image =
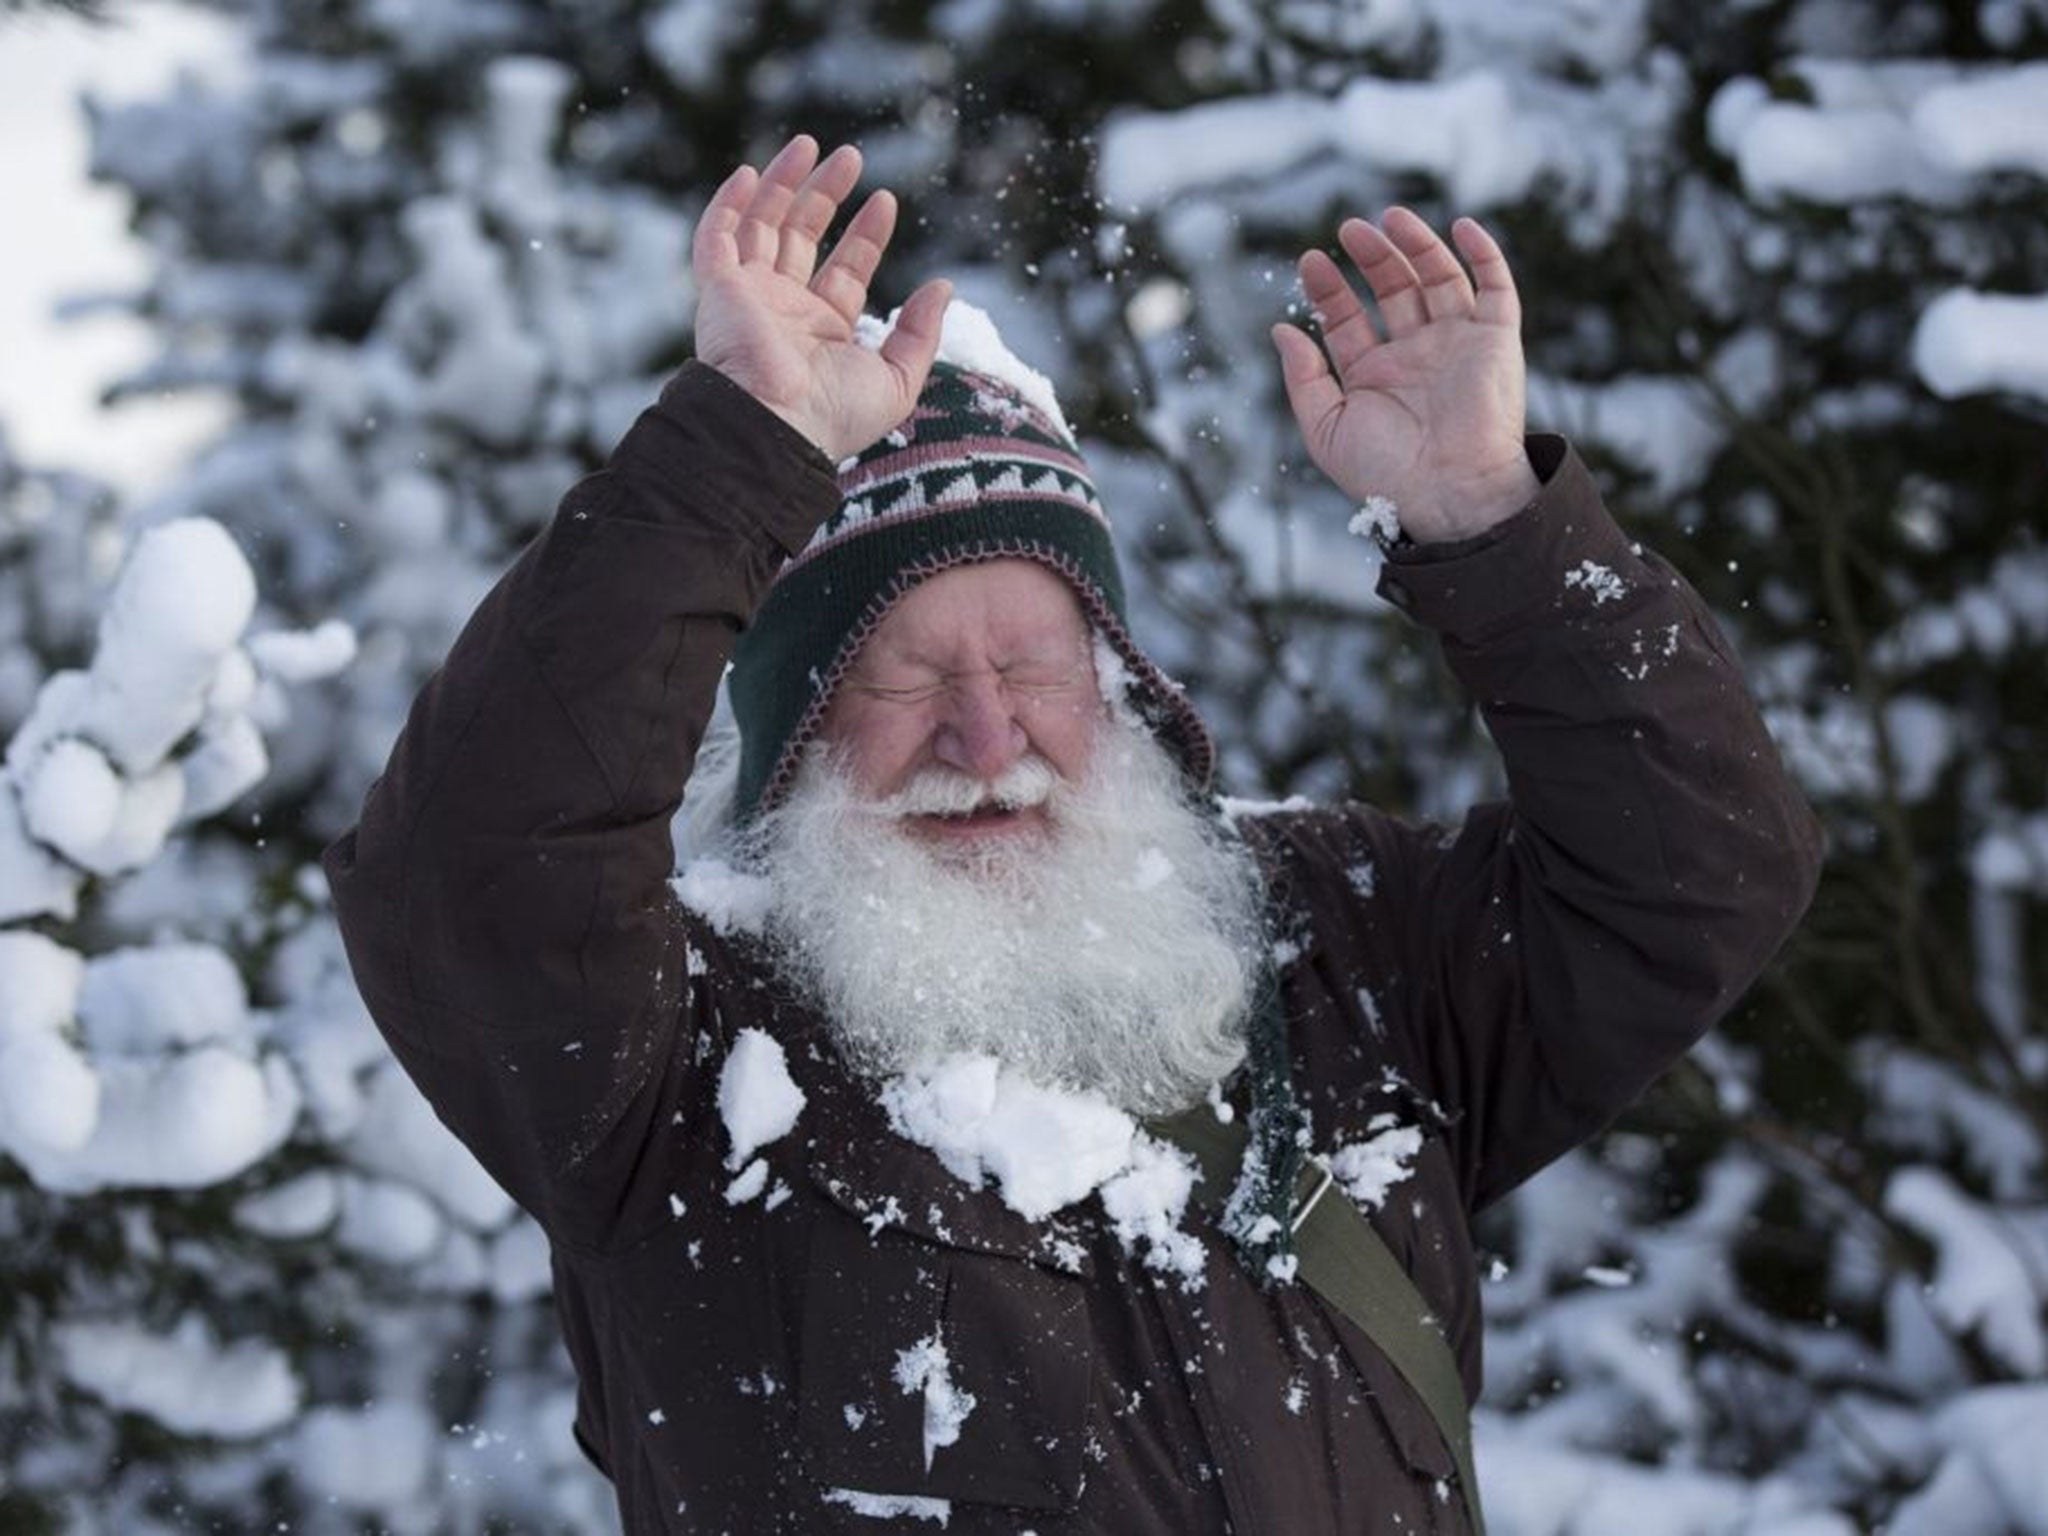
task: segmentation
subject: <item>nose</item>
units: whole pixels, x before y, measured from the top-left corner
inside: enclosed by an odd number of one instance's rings
[[[933,739],[933,754],[945,765],[984,781],[993,780],[1020,760],[1029,749],[1028,737],[999,678],[991,673],[956,678],[946,693],[944,705]]]

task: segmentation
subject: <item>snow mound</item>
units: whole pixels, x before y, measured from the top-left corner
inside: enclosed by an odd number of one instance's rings
[[[242,1440],[268,1433],[288,1423],[299,1410],[302,1388],[283,1351],[255,1339],[220,1345],[196,1316],[187,1316],[168,1334],[153,1334],[138,1324],[122,1321],[75,1321],[58,1324],[53,1341],[71,1384],[116,1408],[143,1415],[179,1435]]]
[[[994,1177],[1005,1202],[1027,1219],[1038,1220],[1082,1199],[1129,1166],[1136,1126],[1131,1117],[1097,1097],[1034,1085],[988,1056],[962,1053],[890,1081],[881,1091],[881,1102],[899,1134],[934,1151],[953,1175],[978,1188]]]
[[[956,298],[950,302],[944,316],[938,358],[961,368],[988,376],[1007,384],[1071,440],[1074,435],[1060,407],[1051,379],[1018,358],[1003,340],[992,318],[983,309]],[[878,348],[892,331],[900,314],[900,308],[885,320],[863,315],[856,334],[866,346]]]

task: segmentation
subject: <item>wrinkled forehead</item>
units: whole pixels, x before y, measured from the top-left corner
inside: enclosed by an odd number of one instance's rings
[[[978,656],[1062,654],[1089,647],[1092,633],[1079,596],[1063,576],[1036,561],[1006,558],[958,565],[923,580],[897,600],[884,615],[855,657],[855,668],[876,661],[972,661]]]

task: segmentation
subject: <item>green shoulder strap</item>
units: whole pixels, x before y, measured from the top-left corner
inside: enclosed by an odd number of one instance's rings
[[[1484,1536],[1485,1529],[1473,1461],[1470,1412],[1457,1364],[1443,1330],[1391,1249],[1348,1197],[1331,1187],[1326,1168],[1311,1162],[1297,1185],[1295,1247],[1300,1278],[1357,1326],[1388,1359],[1426,1407],[1450,1451],[1474,1532]],[[1233,1188],[1248,1136],[1239,1124],[1221,1122],[1207,1105],[1149,1123],[1147,1128],[1193,1155],[1203,1175],[1200,1186],[1206,1200],[1221,1208]]]

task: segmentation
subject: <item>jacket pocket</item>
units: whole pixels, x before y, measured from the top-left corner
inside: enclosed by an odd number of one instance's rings
[[[879,1221],[872,1201],[839,1179],[819,1176],[818,1183],[842,1210],[822,1215],[814,1231],[806,1278],[799,1363],[800,1456],[808,1472],[829,1488],[1048,1510],[1072,1508],[1079,1498],[1092,1368],[1092,1342],[1082,1284],[1006,1243],[988,1241],[990,1230],[956,1202],[951,1221],[923,1190],[909,1188],[883,1205],[892,1219]]]
[[[1326,1305],[1331,1324],[1360,1381],[1393,1453],[1407,1468],[1419,1498],[1418,1524],[1411,1527],[1435,1536],[1467,1536],[1472,1529],[1454,1458],[1434,1416],[1387,1356],[1356,1327]]]

